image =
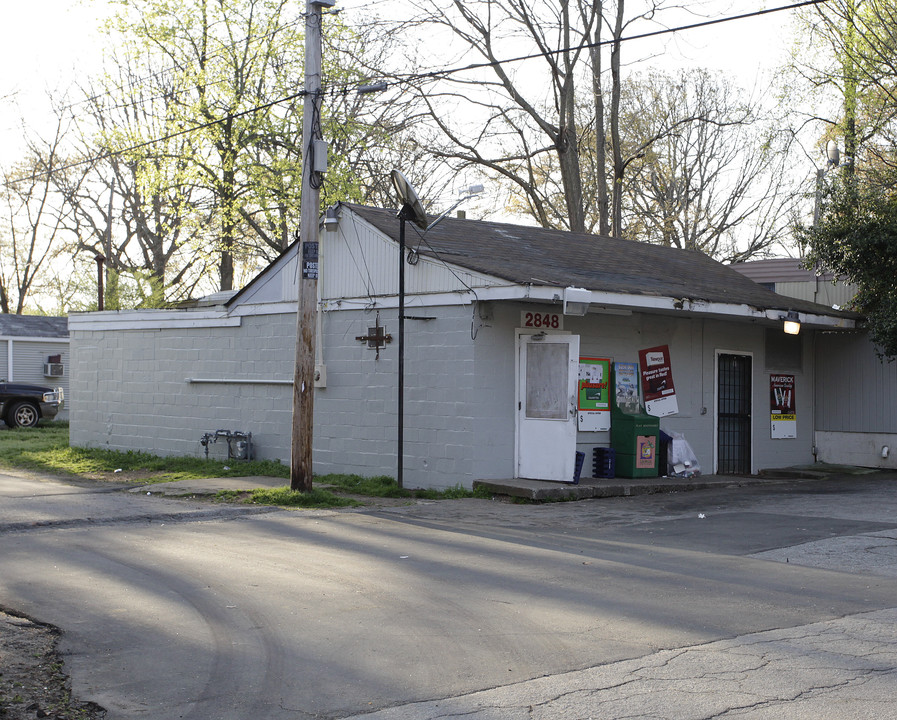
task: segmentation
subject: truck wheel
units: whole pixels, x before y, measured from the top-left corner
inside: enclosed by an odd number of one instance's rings
[[[36,427],[40,418],[38,408],[32,403],[25,401],[21,401],[14,404],[7,415],[7,424],[11,427]]]

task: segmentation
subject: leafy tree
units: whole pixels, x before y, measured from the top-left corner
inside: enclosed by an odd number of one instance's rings
[[[882,358],[897,358],[897,292],[893,289],[897,264],[897,66],[897,55],[894,50],[897,7],[892,0],[831,0],[807,15],[804,33],[815,53],[793,64],[802,80],[829,103],[806,118],[816,129],[819,146],[833,140],[843,145],[846,157],[840,168],[828,173],[828,183],[818,182],[814,195],[820,208],[815,225],[798,227],[797,239],[807,247],[806,266],[831,272],[858,287],[852,307],[865,316],[870,335]]]
[[[808,266],[834,273],[840,278],[856,285],[857,289],[852,308],[865,316],[867,328],[880,356],[889,359],[897,358],[897,294],[893,281],[897,274],[897,198],[893,191],[884,195],[879,188],[859,189],[854,183],[840,181],[827,205],[819,225],[800,229],[803,240],[811,247],[806,259]]]
[[[105,258],[105,307],[112,309],[137,306],[156,307],[189,297],[206,275],[214,257],[206,248],[206,230],[212,215],[194,178],[190,155],[193,146],[185,134],[171,133],[171,92],[167,92],[166,74],[160,71],[148,85],[126,60],[117,56],[108,76],[84,89],[84,99],[68,111],[77,110],[83,174],[57,173],[51,178],[69,207],[67,226],[73,238],[69,248],[73,255],[83,254],[92,260],[98,254]]]
[[[207,196],[219,262],[220,288],[233,288],[235,257],[248,257],[263,243],[283,248],[288,241],[283,218],[271,219],[282,208],[298,206],[298,181],[283,183],[283,177],[300,178],[301,154],[296,126],[299,100],[295,85],[301,67],[302,25],[298,7],[290,0],[171,0],[162,4],[153,0],[129,0],[113,24],[126,52],[143,61],[138,64],[163,79],[168,97],[164,125],[173,132],[187,130],[190,180]],[[143,167],[145,183],[152,183],[152,165]],[[283,98],[281,108],[271,103]]]

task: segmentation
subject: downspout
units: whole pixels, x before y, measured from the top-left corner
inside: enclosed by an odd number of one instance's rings
[[[818,357],[816,347],[817,331],[813,329],[811,340],[811,354],[813,359],[812,368],[813,393],[811,394],[812,408],[811,413],[813,426],[812,427],[812,447],[811,447],[814,463],[817,462],[818,449],[817,442],[818,429],[817,422],[818,393],[819,389],[818,374]]]
[[[319,242],[319,266],[318,280],[316,284],[317,292],[316,332],[315,353],[315,379],[316,387],[322,387],[326,386],[326,380],[323,369],[324,362],[323,357],[323,312],[321,312],[323,304],[323,289],[324,271],[326,260],[326,242]],[[328,236],[327,230],[329,230],[325,222],[325,233],[318,233],[326,239]]]

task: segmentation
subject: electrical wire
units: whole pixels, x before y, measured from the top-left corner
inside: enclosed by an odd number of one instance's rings
[[[464,66],[437,71],[431,71],[397,76],[397,80],[385,83],[387,86],[408,83],[415,80],[428,79],[441,79],[470,70],[503,65],[543,57],[547,54],[557,55],[576,49],[594,48],[618,42],[626,42],[653,37],[766,15],[772,13],[825,3],[829,0],[805,0],[798,3],[743,14],[664,29],[613,40],[606,40],[596,43],[582,43],[574,48],[564,48],[546,53],[542,52],[495,61],[469,64]],[[176,131],[157,138],[144,141],[118,150],[105,152],[95,156],[70,163],[56,168],[56,173],[132,152],[194,132],[212,127],[271,108],[307,95],[308,91],[304,89],[286,96],[234,113],[228,114],[220,118]],[[350,82],[330,87],[330,92],[346,92],[356,85]],[[49,177],[51,172],[43,172],[11,181],[15,182]]]
[[[204,57],[204,62],[208,63],[219,58],[227,59],[225,52],[241,46],[245,46],[271,38],[305,21],[304,16],[283,24],[267,32],[256,35],[249,35],[231,42],[222,44],[217,51]],[[173,67],[164,68],[135,79],[131,86],[138,88],[152,81],[163,79],[166,75],[176,73],[184,73],[185,67]],[[100,92],[67,105],[61,109],[70,111],[83,105],[95,102],[104,96],[111,96],[111,92]],[[107,111],[128,108],[150,101],[163,99],[167,96],[164,94],[137,101],[117,104],[103,109]],[[200,86],[206,89],[227,82],[226,80],[219,80]]]
[[[475,326],[479,300],[478,294],[474,288],[466,283],[455,271],[448,262],[443,259],[438,252],[431,246],[426,237],[426,231],[422,232],[414,226],[415,231],[419,238],[418,247],[423,243],[441,264],[475,297],[472,303],[473,313],[471,321],[471,339],[476,340],[479,328]]]
[[[404,83],[419,79],[443,79],[449,76],[472,70],[495,67],[587,49],[599,48],[619,42],[628,42],[702,28],[720,24],[763,16],[768,14],[826,3],[830,0],[804,0],[794,4],[750,12],[737,15],[667,28],[614,39],[603,40],[599,42],[583,42],[575,46],[540,52],[498,60],[474,63],[454,68],[402,75],[397,75],[398,80],[393,82],[385,81],[386,86]],[[336,92],[332,86],[331,91]]]

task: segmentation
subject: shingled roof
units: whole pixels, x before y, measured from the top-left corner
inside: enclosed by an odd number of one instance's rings
[[[0,336],[11,337],[60,338],[68,338],[69,334],[67,317],[33,316],[10,314],[0,314]]]
[[[594,291],[746,305],[762,310],[789,310],[854,319],[855,314],[774,293],[729,267],[697,251],[691,251],[608,237],[543,228],[447,217],[426,234],[409,222],[406,227],[406,243],[418,247],[418,239],[423,235],[419,250],[422,256],[437,256],[446,262],[522,285],[579,287]],[[398,241],[399,225],[395,211],[342,203],[389,238]]]

